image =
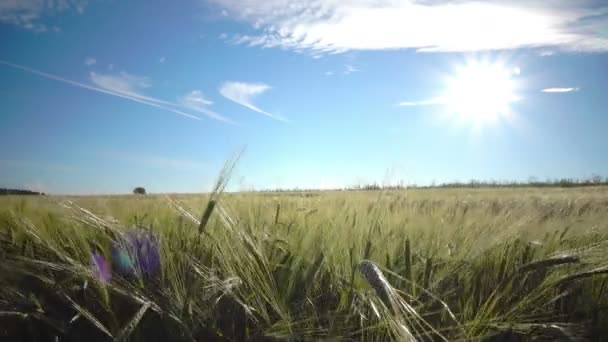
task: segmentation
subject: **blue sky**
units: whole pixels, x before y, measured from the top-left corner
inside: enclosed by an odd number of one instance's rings
[[[193,192],[209,190],[225,160],[243,147],[247,147],[230,187],[235,190],[277,188],[332,188],[372,182],[427,183],[474,179],[525,180],[532,176],[546,178],[608,176],[608,98],[605,91],[608,85],[608,7],[599,1],[471,1],[245,0],[181,1],[170,6],[164,1],[63,1],[13,0],[0,3],[0,187],[28,188],[54,193],[124,193],[141,184],[152,192]]]

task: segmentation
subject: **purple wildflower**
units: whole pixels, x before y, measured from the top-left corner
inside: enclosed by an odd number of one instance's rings
[[[128,276],[132,276],[137,273],[135,261],[134,253],[132,252],[129,244],[123,242],[121,243],[114,243],[111,250],[112,254],[112,258],[113,264],[118,271],[122,274]]]
[[[108,264],[103,255],[95,251],[91,255],[91,261],[93,269],[93,273],[96,279],[105,284],[109,283],[111,279],[111,273]]]
[[[150,231],[138,228],[134,228],[126,232],[124,239],[115,243],[112,249],[112,254],[114,263],[120,273],[127,276],[140,275],[152,275],[158,270],[160,263],[159,241],[157,235]]]

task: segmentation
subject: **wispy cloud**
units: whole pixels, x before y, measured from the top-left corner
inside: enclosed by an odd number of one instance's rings
[[[177,103],[146,96],[142,92],[145,88],[149,88],[151,84],[150,80],[145,77],[130,74],[123,71],[119,73],[103,74],[91,73],[91,81],[98,86],[102,88],[122,95],[131,97],[142,101],[146,101],[158,105],[173,107],[177,107],[192,110],[203,114],[210,118],[231,124],[236,124],[235,122],[214,111],[204,107],[213,103],[203,98],[201,91],[195,90],[179,98]],[[178,112],[183,112],[179,109]]]
[[[346,64],[345,67],[344,74],[347,75],[351,74],[351,73],[359,71],[359,69],[351,65]]]
[[[133,93],[139,89],[147,88],[151,86],[149,79],[145,77],[133,75],[123,71],[116,74],[98,74],[91,72],[90,74],[92,82],[102,87],[125,93]]]
[[[219,89],[220,94],[226,98],[234,102],[261,114],[265,115],[276,120],[286,122],[286,119],[278,115],[272,114],[259,108],[254,104],[252,99],[272,88],[268,85],[263,83],[250,83],[229,81],[223,83]]]
[[[551,50],[543,50],[539,52],[539,56],[544,57],[546,57],[551,56],[555,54],[555,52]]]
[[[123,71],[119,73],[100,73],[90,72],[90,81],[97,86],[104,89],[117,93],[138,98],[142,100],[168,105],[172,105],[170,102],[146,96],[140,93],[142,90],[151,86],[150,81],[145,77],[137,76]]]
[[[349,50],[367,50],[411,48],[420,51],[475,51],[486,50],[549,47],[579,51],[608,51],[608,37],[605,28],[608,23],[608,5],[593,1],[553,1],[539,0],[519,1],[497,0],[484,1],[456,0],[379,0],[375,1],[355,0],[317,0],[312,3],[307,0],[208,0],[227,10],[231,18],[250,23],[258,34],[233,36],[233,43],[267,47],[279,47],[297,50],[309,50],[312,54],[341,52]]]
[[[203,91],[197,90],[193,90],[182,97],[180,101],[183,104],[188,106],[197,107],[211,105],[213,104],[213,101],[207,99],[202,92]]]
[[[161,57],[159,60],[160,63],[164,63],[166,61],[166,57]]]
[[[137,93],[137,90],[149,86],[146,78],[134,76],[124,72],[119,74],[103,74],[91,73],[91,80],[96,86],[91,85],[75,81],[25,66],[2,60],[0,60],[0,64],[4,65],[49,79],[92,91],[118,97],[183,116],[195,120],[201,120],[201,118],[176,108],[182,107],[179,104],[147,96]],[[225,120],[209,115],[209,117],[227,122],[231,121],[216,113],[215,114]]]
[[[88,57],[87,59],[86,57],[84,64],[87,66],[91,66],[97,63],[96,59],[92,57]]]
[[[417,101],[407,101],[401,102],[397,105],[402,106],[425,106],[442,105],[447,103],[446,99],[440,98],[434,98],[425,100]]]
[[[324,75],[329,76],[330,76],[334,75],[334,71],[326,71],[324,74]]]
[[[206,98],[200,90],[194,90],[182,96],[178,99],[178,103],[183,107],[193,111],[199,112],[217,120],[236,125],[237,123],[207,108],[209,106],[214,102]]]
[[[201,120],[199,117],[175,108],[177,105],[171,102],[143,95],[138,92],[140,89],[150,87],[146,78],[132,75],[125,72],[117,74],[101,74],[90,72],[90,81],[98,87],[95,87],[80,83],[61,78],[55,78],[55,79],[87,89],[119,97],[136,102],[167,111],[196,120]]]
[[[49,16],[53,16],[63,12],[72,11],[79,13],[83,13],[88,1],[86,0],[62,0],[52,1],[30,0],[6,0],[0,2],[0,23],[15,25],[25,29],[40,32],[44,32],[50,29],[57,31],[57,27],[49,27],[43,22],[45,17]]]
[[[560,93],[575,92],[579,90],[579,88],[577,87],[556,87],[552,88],[546,88],[541,90],[542,92],[549,93]]]

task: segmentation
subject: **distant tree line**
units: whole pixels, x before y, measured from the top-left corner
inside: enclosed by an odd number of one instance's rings
[[[427,188],[431,187],[444,188],[500,188],[504,187],[508,188],[521,187],[559,187],[563,188],[608,185],[608,177],[605,178],[595,175],[587,179],[575,179],[571,178],[551,179],[541,181],[532,176],[528,181],[487,181],[471,180],[468,182],[456,182],[444,183],[437,185],[425,186],[421,186],[418,188]]]
[[[31,190],[14,189],[0,188],[0,195],[45,195],[45,193],[41,192],[29,191]]]
[[[359,185],[346,189],[349,190],[376,190],[387,189],[420,188],[420,189],[429,188],[506,188],[529,187],[559,187],[563,188],[608,185],[608,177],[604,178],[598,175],[593,175],[589,178],[585,179],[563,178],[559,179],[549,179],[541,181],[534,177],[532,177],[526,181],[502,181],[492,180],[488,181],[474,180],[470,180],[466,182],[458,181],[427,185],[412,185],[404,186],[403,184],[395,185],[380,185],[376,183],[371,184]]]
[[[359,184],[351,187],[330,189],[330,191],[362,191],[385,190],[395,190],[409,188],[423,189],[440,188],[510,188],[533,187],[546,187],[563,188],[593,186],[608,185],[608,177],[603,178],[598,175],[593,175],[586,179],[563,178],[559,179],[549,179],[542,181],[534,177],[530,177],[527,181],[499,181],[495,180],[483,181],[480,180],[458,181],[426,185],[418,185],[414,184],[406,185],[402,183],[389,185],[382,185],[377,183],[363,184]],[[305,189],[295,188],[291,189],[281,188],[275,189],[259,190],[254,192],[270,193],[293,192],[313,192],[321,190],[319,189]]]

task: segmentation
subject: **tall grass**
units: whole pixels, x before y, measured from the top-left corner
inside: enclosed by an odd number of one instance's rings
[[[138,196],[51,198],[6,197],[0,203],[0,340],[49,340],[58,339],[219,341],[224,340],[305,340],[402,341],[577,339],[599,340],[608,334],[608,188],[563,189],[456,189],[268,194],[221,194],[225,177],[211,196]],[[159,236],[161,267],[151,275],[125,276],[113,270],[110,282],[97,277],[91,261],[92,252],[100,253],[113,265],[111,249],[134,225]]]

